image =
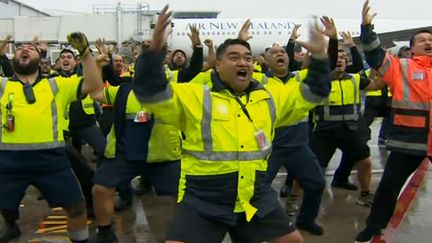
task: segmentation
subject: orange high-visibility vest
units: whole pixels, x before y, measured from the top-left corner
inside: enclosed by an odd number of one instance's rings
[[[432,86],[432,57],[426,56],[416,56],[411,59],[399,59],[387,53],[382,65],[379,70],[383,77],[389,85],[393,97],[392,102],[392,112],[391,117],[393,125],[389,134],[388,147],[392,150],[417,155],[432,155],[432,125],[431,114]]]

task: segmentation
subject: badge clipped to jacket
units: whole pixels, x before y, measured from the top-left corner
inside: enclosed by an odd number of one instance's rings
[[[263,151],[270,149],[271,145],[266,135],[263,130],[259,130],[255,132],[255,137],[262,152]]]
[[[150,119],[150,113],[144,111],[140,111],[135,114],[134,122],[137,123],[145,123],[149,121]]]
[[[424,80],[424,76],[425,76],[423,72],[414,72],[412,75],[412,79],[415,80]]]

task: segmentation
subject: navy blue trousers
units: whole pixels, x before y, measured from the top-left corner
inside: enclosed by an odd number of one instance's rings
[[[311,149],[306,145],[302,146],[294,147],[273,147],[273,149],[269,160],[268,169],[266,180],[270,185],[276,176],[281,166],[285,167],[289,176],[297,181],[304,190],[303,197],[303,201],[297,219],[297,223],[306,224],[313,223],[318,214],[320,206],[321,200],[325,185],[325,180],[318,161]]]

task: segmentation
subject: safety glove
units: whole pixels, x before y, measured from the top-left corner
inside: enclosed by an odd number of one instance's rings
[[[73,48],[77,49],[80,55],[83,56],[89,48],[88,40],[87,39],[84,33],[78,32],[72,32],[74,33],[70,33],[67,37],[68,41]]]

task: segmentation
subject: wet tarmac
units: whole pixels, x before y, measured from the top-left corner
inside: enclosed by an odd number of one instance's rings
[[[360,191],[349,191],[330,187],[329,183],[332,178],[331,174],[339,163],[340,153],[338,152],[333,158],[328,169],[326,179],[328,183],[323,198],[319,215],[317,220],[324,228],[325,232],[323,236],[314,236],[306,232],[302,232],[306,243],[353,243],[356,235],[364,226],[364,222],[370,209],[355,204]],[[173,210],[171,206],[171,199],[167,197],[161,197],[152,194],[148,195],[135,197],[133,207],[115,215],[115,227],[121,243],[153,243],[162,242],[171,221]],[[23,201],[20,210],[21,217],[19,223],[22,233],[19,239],[10,242],[13,243],[36,242],[53,243],[61,243],[68,242],[64,214],[61,210],[55,210],[48,208],[46,202],[37,200],[37,191],[33,188],[29,188],[28,192]],[[410,242],[421,243],[431,243],[432,235],[431,225],[432,221],[432,211],[430,207],[432,203],[432,178],[426,177],[425,181],[419,189],[417,197],[407,215],[394,235],[393,243],[406,243]],[[375,135],[370,143],[373,165],[372,191],[374,191],[381,177],[387,153],[384,148],[377,146]],[[286,173],[281,170],[273,185],[276,190],[280,189],[284,182]],[[95,231],[96,226],[95,222],[89,222],[91,233]],[[377,134],[378,125],[374,122],[373,129],[373,134]],[[355,172],[351,176],[351,181],[357,182]],[[231,242],[227,236],[223,243]],[[0,216],[0,225],[4,223]]]

